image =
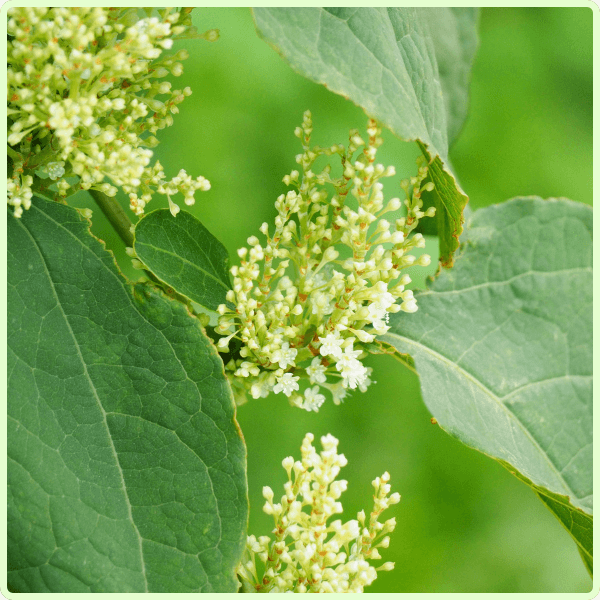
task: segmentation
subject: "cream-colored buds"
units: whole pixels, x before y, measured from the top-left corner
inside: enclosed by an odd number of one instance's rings
[[[395,170],[375,162],[377,149],[381,144],[380,129],[375,121],[369,120],[367,142],[355,129],[349,133],[349,146],[311,147],[312,118],[308,110],[295,134],[301,139],[303,153],[295,157],[303,172],[294,169],[282,180],[293,188],[275,200],[276,215],[270,231],[266,222],[259,227],[265,242],[252,235],[247,241],[249,247],[237,251],[242,263],[232,267],[233,287],[226,299],[236,307],[223,309],[216,332],[227,336],[235,331],[243,344],[240,355],[228,363],[227,368],[237,399],[248,394],[256,398],[272,393],[285,395],[292,405],[311,411],[319,410],[327,394],[339,404],[350,389],[364,391],[371,385],[371,370],[363,365],[364,347],[389,330],[389,314],[418,310],[414,296],[403,296],[410,278],[402,273],[403,269],[414,264],[426,266],[430,259],[424,254],[417,260],[411,251],[424,245],[424,237],[413,232],[422,215],[421,185],[427,175],[427,167],[419,166],[418,175],[401,182],[405,191],[407,215],[393,221],[383,218],[383,214],[399,210],[402,204],[399,198],[384,202],[382,178],[393,175]],[[314,162],[321,156],[340,155],[344,168],[341,177],[335,178],[330,164],[317,173]],[[246,361],[255,364],[258,374],[245,365]],[[352,194],[357,203],[345,203]]]
[[[294,462],[292,457],[285,458],[281,464],[288,474],[281,502],[274,505],[272,488],[263,487],[263,496],[266,500],[262,511],[274,517],[276,540],[272,541],[268,536],[248,536],[244,556],[237,571],[238,576],[251,588],[258,592],[285,593],[361,592],[377,578],[377,572],[393,570],[394,563],[387,562],[377,568],[371,563],[381,558],[378,548],[387,549],[390,542],[389,533],[395,528],[395,518],[380,524],[379,516],[386,507],[395,503],[400,496],[396,493],[389,496],[389,473],[375,479],[374,507],[367,524],[364,510],[358,513],[357,518],[343,523],[340,519],[330,520],[342,511],[342,504],[338,500],[348,488],[348,481],[337,479],[341,468],[347,464],[346,458],[337,452],[338,440],[330,434],[321,437],[322,452],[317,452],[313,445],[314,435],[306,434],[301,446],[301,461]],[[302,507],[311,509],[306,513]]]
[[[171,196],[181,193],[187,206],[194,203],[194,192],[210,190],[210,183],[203,177],[192,179],[183,171],[168,182],[158,160],[152,165],[152,149],[158,142],[155,135],[159,130],[171,125],[179,104],[191,93],[191,89],[172,90],[170,82],[158,81],[170,72],[176,76],[182,73],[182,65],[173,59],[185,59],[188,51],[180,50],[172,57],[164,56],[164,51],[172,47],[174,37],[191,30],[191,15],[184,9],[168,9],[172,12],[163,20],[129,8],[71,7],[15,7],[8,10],[8,106],[11,122],[7,140],[14,160],[8,187],[8,203],[14,207],[16,217],[30,205],[28,178],[36,171],[44,171],[53,183],[47,192],[63,198],[80,190],[94,189],[113,197],[120,187],[129,197],[131,211],[142,216],[146,205],[156,193],[167,196],[171,213],[176,216],[180,208]],[[32,151],[39,160],[30,166],[16,157],[32,155]],[[198,36],[213,40],[216,34],[210,31]],[[33,87],[31,81],[42,81]]]

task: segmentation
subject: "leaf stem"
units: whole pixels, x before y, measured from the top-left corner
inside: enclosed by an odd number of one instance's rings
[[[127,247],[133,247],[134,243],[134,237],[132,231],[133,225],[126,213],[114,197],[110,197],[97,190],[90,189],[89,192],[122,240]],[[143,269],[149,280],[162,287],[162,282],[148,269]],[[174,292],[169,295],[176,298],[186,306],[187,300]]]
[[[18,161],[22,160],[22,156],[17,152],[9,146],[7,144],[7,154],[14,160]]]
[[[122,240],[129,247],[133,247],[133,235],[131,231],[132,223],[123,209],[114,197],[110,197],[97,190],[90,189],[89,192]]]

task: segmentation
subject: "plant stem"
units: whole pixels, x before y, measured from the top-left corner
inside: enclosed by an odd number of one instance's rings
[[[7,153],[13,160],[17,160],[18,161],[22,160],[22,156],[17,152],[7,145]]]
[[[96,202],[113,227],[127,247],[133,247],[133,235],[131,231],[132,223],[123,209],[114,197],[110,197],[99,191],[90,189],[89,192]]]

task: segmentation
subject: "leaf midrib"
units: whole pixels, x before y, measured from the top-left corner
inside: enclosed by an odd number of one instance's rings
[[[97,260],[101,262],[101,259],[87,246],[68,229],[63,224],[56,221],[49,215],[32,204],[31,209],[36,209],[41,215],[54,223],[58,227],[62,229],[72,237],[84,250],[90,254]],[[199,407],[198,412],[202,412],[202,395],[198,387],[199,382],[195,382],[190,378],[188,373],[182,363],[169,339],[160,330],[156,330],[165,342],[173,352],[173,357],[176,359],[186,376],[186,380],[191,382],[196,388],[198,392],[199,402]],[[131,308],[139,315],[142,320],[147,321],[140,313],[139,309],[133,302],[130,294],[126,293],[125,294]],[[119,284],[123,283],[112,269],[107,269],[111,276],[116,279]],[[199,454],[190,448],[200,461],[208,470],[209,468]],[[162,426],[161,424],[145,419],[148,422],[158,426]],[[213,483],[211,478],[211,487],[214,489]],[[214,495],[215,501],[217,501],[216,495]],[[130,417],[134,415],[125,415]]]
[[[543,275],[548,276],[555,275],[561,275],[580,272],[592,272],[592,267],[587,266],[585,267],[574,267],[566,269],[547,271],[540,271],[531,269],[504,280],[483,282],[483,283],[457,289],[436,291],[431,289],[418,292],[418,297],[433,295],[437,296],[451,294],[457,294],[465,292],[469,292],[478,289],[484,289],[488,287],[506,285],[527,276],[534,275]]]
[[[93,395],[101,412],[107,435],[118,471],[124,496],[126,503],[129,521],[131,522],[137,538],[142,569],[142,575],[146,593],[149,593],[142,543],[142,537],[133,518],[131,505],[124,479],[124,475],[120,463],[110,432],[106,417],[106,412],[103,407],[96,389],[90,376],[84,359],[81,353],[78,340],[75,336],[57,293],[44,256],[35,239],[24,225],[20,224],[23,228],[32,242],[39,255],[45,270],[56,304],[62,315],[65,323],[72,338],[86,378]],[[38,212],[45,214],[42,210]]]
[[[96,260],[102,262],[100,258],[89,247],[82,243],[80,239],[71,231],[61,223],[57,221],[45,212],[33,204],[29,210],[35,210],[44,217],[71,236],[80,246]],[[177,360],[186,376],[186,378],[194,384],[198,392],[200,402],[199,409],[201,413],[202,397],[198,388],[198,383],[190,379],[189,375],[180,360],[171,343],[162,332],[157,330],[165,342],[173,352],[173,357]],[[63,315],[65,314],[59,301],[48,269],[42,253],[34,239],[26,227],[22,225],[28,236],[32,239],[37,250],[40,254],[47,274],[52,285],[53,292]],[[218,500],[214,491],[214,483],[212,478],[210,475],[210,468],[206,464],[202,458],[197,452],[190,448],[193,453],[204,466],[207,470],[208,475],[214,500],[218,503]],[[125,296],[129,303],[129,305],[141,318],[145,320],[133,302],[131,295],[125,292]],[[112,269],[107,269],[111,276],[116,279],[118,283],[122,285],[122,283],[117,274]],[[142,564],[145,584],[147,589],[147,583],[145,575],[145,566],[143,562],[143,554],[142,557]],[[95,395],[98,398],[88,373],[86,368],[86,375],[87,375]],[[83,358],[79,350],[76,339],[74,338],[76,343],[79,355],[85,368],[85,363],[83,362]],[[222,526],[221,517],[219,513],[220,536],[222,533]],[[71,335],[74,335],[68,321],[65,316]],[[132,523],[138,535],[139,533],[132,517]],[[122,477],[122,472],[119,463],[118,465],[119,470]],[[154,423],[151,421],[147,421],[159,426],[159,423]],[[130,506],[128,496],[126,496],[129,507]],[[102,412],[104,408],[100,405]],[[111,446],[112,444],[112,437],[111,439]],[[214,547],[217,549],[218,545]],[[198,556],[198,560],[200,560],[199,555]]]
[[[556,476],[559,481],[563,484],[568,496],[579,499],[578,497],[564,479],[557,467],[543,450],[537,441],[513,412],[488,388],[478,379],[473,375],[447,357],[424,345],[418,342],[395,333],[387,333],[384,337],[393,337],[418,347],[428,353],[434,358],[456,369],[462,375],[482,390],[487,395],[499,406],[503,409],[509,418],[517,423],[526,436],[547,462],[551,470]]]
[[[429,136],[429,145],[433,146],[432,136],[424,116],[420,102],[410,76],[406,67],[406,64],[398,45],[399,40],[396,36],[396,32],[386,12],[387,19],[394,35],[395,45],[396,52],[400,55],[400,61],[410,84],[409,88],[411,93],[406,95],[412,97],[417,106],[413,106],[421,120],[421,124]],[[345,23],[348,29],[353,36],[384,70],[390,73],[395,81],[399,84],[402,89],[407,90],[391,68],[383,64],[376,56],[371,49],[366,46],[363,41],[359,39],[349,26],[347,21],[338,16],[328,12],[323,8],[319,8],[322,12]],[[437,70],[437,59],[435,62],[436,72]],[[421,139],[417,135],[415,139]],[[435,128],[432,122],[432,128]],[[440,128],[440,132],[444,131]],[[438,149],[437,154],[440,154]]]
[[[137,245],[152,249],[159,253],[162,253],[174,257],[184,263],[188,264],[194,269],[199,271],[205,274],[215,281],[219,283],[223,288],[229,291],[230,287],[220,279],[209,272],[203,269],[196,264],[187,259],[180,255],[170,251],[152,245],[147,243],[136,241],[136,245]],[[209,258],[210,265],[214,268],[212,262]]]
[[[35,209],[45,218],[49,220],[69,235],[87,252],[94,257],[97,261],[102,262],[101,258],[88,247],[67,228],[61,223],[52,218],[52,217],[32,204],[31,209]],[[169,346],[173,352],[173,356],[177,361],[181,367],[182,371],[186,374],[186,379],[196,386],[199,395],[200,401],[199,411],[201,411],[202,401],[202,397],[198,388],[198,383],[190,379],[188,374],[171,343],[160,330],[155,330],[160,334],[162,338]],[[139,315],[142,320],[147,321],[140,312],[138,308],[134,303],[131,295],[125,291],[124,295],[128,302],[130,307]],[[116,272],[107,267],[107,271],[121,286],[126,282],[121,280]],[[90,238],[95,239],[92,234],[90,232]]]

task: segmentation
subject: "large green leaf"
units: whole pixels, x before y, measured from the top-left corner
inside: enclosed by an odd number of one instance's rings
[[[384,340],[402,354],[411,356],[419,374],[424,402],[443,428],[469,446],[495,458],[532,487],[573,536],[590,565],[592,552],[592,208],[564,199],[519,198],[472,213],[463,239],[464,247],[452,271],[443,271],[427,290],[417,295],[419,310],[414,314],[396,314]]]
[[[245,448],[235,417],[233,398],[216,351],[186,307],[146,285],[127,286],[110,255],[88,231],[88,225],[73,208],[36,198],[20,220],[8,215],[8,345],[9,403],[8,410],[8,583],[17,592],[236,592],[234,572],[242,551],[247,515]]]
[[[418,141],[422,151],[432,165],[431,176],[439,191],[438,214],[442,265],[450,266],[462,229],[462,212],[468,200],[446,164],[449,144],[459,132],[467,113],[469,73],[477,44],[477,10],[473,8],[376,8],[372,7],[330,8],[253,8],[258,33],[283,56],[296,71],[360,105],[367,114],[381,122],[400,138],[409,141]]]
[[[447,7],[443,8],[418,8],[427,23],[434,46],[447,120],[448,140],[450,146],[456,140],[467,116],[469,101],[469,88],[472,65],[478,44],[477,30],[479,13],[477,9],[466,7]]]
[[[148,214],[136,224],[134,247],[137,256],[157,278],[172,287],[180,294],[206,308],[215,311],[219,305],[226,302],[225,296],[230,287],[227,250],[192,214],[182,211],[174,218],[168,209],[159,209]]]
[[[554,493],[540,486],[535,485],[532,481],[513,469],[511,465],[499,459],[500,463],[519,479],[531,487],[541,500],[559,520],[574,538],[585,566],[591,577],[593,573],[593,519],[592,514],[579,510],[574,510],[567,496]]]

